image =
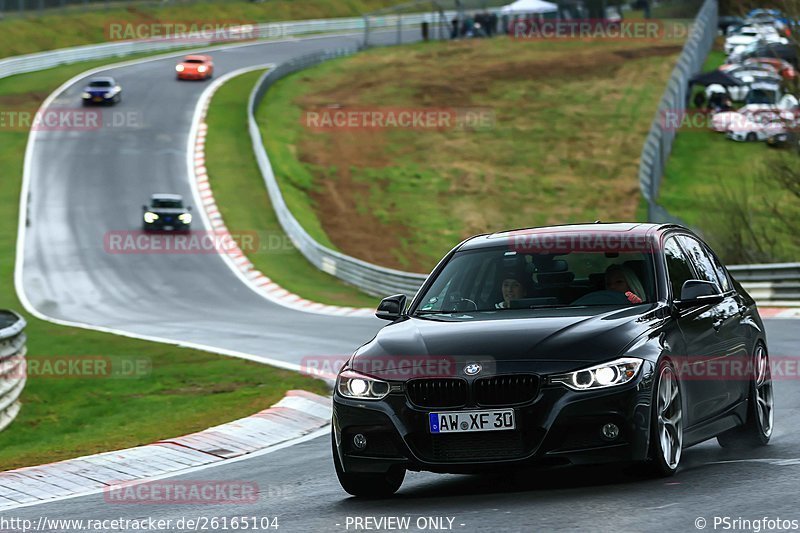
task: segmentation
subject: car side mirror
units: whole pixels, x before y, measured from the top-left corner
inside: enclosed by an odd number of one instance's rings
[[[149,210],[148,209],[148,206],[144,205],[142,205],[142,209],[145,211]]]
[[[703,280],[692,279],[684,282],[681,291],[680,299],[673,302],[678,309],[685,309],[698,306],[707,305],[714,305],[720,303],[725,298],[715,283]]]
[[[187,206],[187,211],[192,211],[192,206]]]
[[[398,294],[383,299],[380,303],[375,314],[378,318],[393,321],[403,316],[406,305],[406,296],[402,294]]]

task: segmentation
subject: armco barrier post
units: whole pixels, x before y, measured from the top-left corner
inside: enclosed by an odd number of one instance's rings
[[[8,427],[16,417],[20,409],[20,397],[26,382],[25,368],[26,342],[26,337],[23,331],[26,325],[25,320],[16,313],[9,311],[0,311],[0,431]]]

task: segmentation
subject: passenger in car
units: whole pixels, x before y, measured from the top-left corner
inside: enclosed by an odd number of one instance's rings
[[[641,282],[635,273],[629,268],[624,265],[613,264],[606,269],[605,276],[605,283],[606,289],[618,292],[624,293],[629,302],[636,304],[641,303],[646,299],[645,292]]]

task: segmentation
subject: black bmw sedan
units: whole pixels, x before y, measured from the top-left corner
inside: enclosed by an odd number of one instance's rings
[[[754,302],[706,244],[692,232],[677,225],[595,224],[526,229],[473,237],[459,244],[441,261],[408,305],[403,294],[387,298],[380,303],[376,316],[392,321],[349,359],[337,377],[333,400],[332,448],[335,467],[341,486],[350,494],[367,497],[387,496],[399,489],[407,470],[449,473],[468,473],[524,466],[606,463],[633,463],[657,475],[674,475],[686,447],[714,438],[724,447],[762,446],[768,443],[773,429],[773,390],[764,328]]]

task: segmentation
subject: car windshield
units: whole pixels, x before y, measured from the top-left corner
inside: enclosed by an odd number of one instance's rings
[[[193,63],[200,64],[204,63],[204,60],[200,59],[187,59],[183,62],[188,63]]]
[[[93,87],[102,88],[112,87],[113,85],[110,81],[100,80],[96,81],[93,81],[89,83],[89,87]]]
[[[531,310],[539,308],[572,307],[633,306],[655,301],[655,285],[651,252],[605,252],[567,251],[556,253],[542,253],[512,250],[508,247],[457,252],[438,275],[419,301],[414,315],[443,314],[469,312],[487,312],[496,313],[507,310]]]
[[[778,99],[777,91],[761,89],[751,89],[748,94],[746,100],[748,104],[775,104]]]
[[[180,208],[183,206],[181,200],[163,199],[154,199],[152,202],[152,207],[157,208]]]

